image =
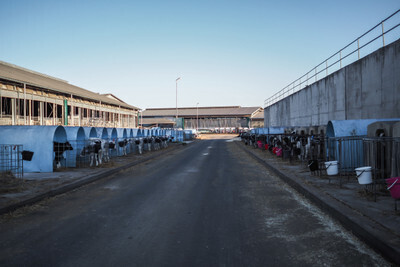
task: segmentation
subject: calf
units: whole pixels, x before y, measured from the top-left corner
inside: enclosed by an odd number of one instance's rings
[[[143,143],[143,138],[136,138],[135,141],[134,141],[138,148],[139,155],[140,154],[142,154],[143,150],[143,145],[144,141]]]
[[[121,141],[118,141],[118,144],[121,149],[122,147],[122,153],[123,157],[125,155],[127,155],[127,147],[128,141],[129,140],[125,139]]]
[[[102,141],[99,139],[91,139],[93,140],[89,140],[89,144],[85,147],[82,150],[80,155],[83,156],[89,154],[89,158],[90,166],[91,168],[95,163],[97,167],[100,164],[102,164]]]
[[[108,162],[110,161],[109,152],[109,141],[107,140],[102,140],[101,144],[102,156],[102,160],[104,160],[104,162]]]
[[[169,138],[167,136],[163,136],[162,138],[161,136],[161,144],[163,148],[167,148],[168,147],[168,143],[167,143]]]
[[[143,140],[145,145],[147,145],[147,150],[150,151],[151,151],[151,146],[153,142],[153,137],[145,137]]]
[[[63,158],[63,153],[68,150],[74,150],[68,141],[64,143],[58,142],[53,142],[53,150],[55,154],[55,161],[57,169],[61,167],[61,161],[64,157]]]
[[[154,137],[154,150],[158,150],[160,149],[160,145],[162,141],[160,137],[156,136],[158,137]]]

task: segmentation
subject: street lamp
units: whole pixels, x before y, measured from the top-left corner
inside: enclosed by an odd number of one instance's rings
[[[196,130],[197,135],[198,133],[198,121],[199,123],[198,118],[198,105],[199,103],[196,104],[197,114],[197,116],[196,127],[197,125]]]
[[[178,119],[178,106],[177,104],[178,98],[177,94],[178,96],[178,80],[182,79],[180,78],[182,77],[178,77],[176,80],[176,125],[177,127]]]

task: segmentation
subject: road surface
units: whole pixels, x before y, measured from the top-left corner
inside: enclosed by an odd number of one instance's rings
[[[238,145],[230,140],[205,140],[192,143],[168,155],[139,165],[97,182],[60,196],[48,200],[10,216],[0,217],[0,266],[326,266],[386,266],[386,262],[307,201],[297,194],[278,178],[247,155]]]

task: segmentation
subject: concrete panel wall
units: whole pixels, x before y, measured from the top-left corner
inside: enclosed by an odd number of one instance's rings
[[[364,119],[395,118],[400,117],[400,40],[397,41],[367,56],[313,84],[285,98],[264,110],[264,123],[265,127],[294,126],[314,126],[325,125],[331,120]]]

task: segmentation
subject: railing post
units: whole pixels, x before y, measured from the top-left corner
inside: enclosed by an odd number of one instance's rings
[[[360,50],[359,43],[359,39],[357,39],[357,43],[358,49],[357,48],[358,52],[358,59],[360,59]]]
[[[385,46],[384,33],[384,24],[383,20],[381,24],[382,26],[382,34],[383,48]]]
[[[328,61],[326,59],[326,76],[328,76]]]
[[[307,75],[306,86],[308,86],[308,82],[309,78],[308,77],[308,72]]]
[[[317,68],[315,68],[315,83],[317,80]]]
[[[342,67],[342,52],[340,49],[340,70]]]
[[[301,90],[301,76],[299,79],[299,90]],[[293,93],[294,93],[294,92],[293,91]]]

